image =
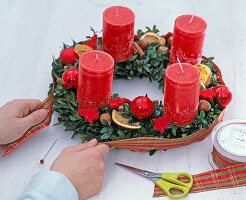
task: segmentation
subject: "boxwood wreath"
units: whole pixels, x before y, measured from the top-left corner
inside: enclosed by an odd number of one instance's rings
[[[129,123],[140,122],[141,128],[139,129],[128,129],[120,126],[113,122],[109,123],[104,118],[101,123],[100,120],[94,120],[92,124],[79,114],[79,107],[77,101],[77,93],[76,88],[68,89],[63,85],[62,78],[64,71],[72,67],[78,68],[78,58],[73,65],[66,65],[66,69],[61,65],[60,58],[53,58],[52,67],[52,75],[54,79],[54,89],[51,83],[49,93],[54,92],[54,103],[53,110],[59,113],[58,122],[54,125],[65,125],[65,131],[74,131],[72,137],[78,134],[80,135],[82,142],[95,138],[100,142],[104,142],[141,137],[175,138],[185,137],[198,131],[204,128],[208,129],[210,124],[217,118],[224,108],[214,101],[213,98],[207,98],[211,105],[211,109],[208,111],[199,111],[192,124],[184,126],[179,126],[169,123],[164,132],[160,134],[160,131],[153,128],[154,124],[153,119],[163,116],[163,104],[161,101],[154,104],[154,110],[152,115],[145,119],[140,120],[131,113],[130,104],[129,102],[123,103],[123,107],[122,116],[129,119]],[[169,64],[169,54],[165,51],[158,52],[159,43],[152,43],[143,51],[146,55],[142,56],[138,54],[133,55],[128,61],[120,63],[115,63],[114,70],[114,79],[124,78],[129,80],[135,77],[148,77],[150,81],[154,81],[158,82],[160,90],[164,91],[164,84],[165,70]],[[212,64],[213,57],[205,59],[203,58],[201,63],[209,67],[211,71],[211,81],[205,88],[212,88],[218,85],[224,85],[223,81],[219,79],[217,74],[218,70]],[[158,33],[159,31],[154,25],[152,29],[146,27],[147,31],[138,30],[134,38],[135,42],[139,43],[139,39],[145,32],[151,32]],[[105,113],[109,113],[112,117],[112,110],[114,109],[118,111],[118,107],[114,108],[109,107],[109,101],[104,109],[99,107],[97,112],[99,116]],[[82,43],[87,43],[93,39],[87,36],[87,40],[82,42],[75,42],[74,40],[72,45],[63,44],[63,49],[70,48],[74,48]],[[96,45],[100,46],[102,41],[101,37],[96,38]],[[172,33],[169,33],[163,36],[167,41]],[[118,94],[113,94],[112,99],[119,98]],[[165,46],[170,50],[170,45],[166,42]],[[95,36],[96,32],[91,28]],[[200,89],[204,89],[203,85]],[[206,100],[206,94],[204,97]]]

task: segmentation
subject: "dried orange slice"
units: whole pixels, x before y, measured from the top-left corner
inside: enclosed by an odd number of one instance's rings
[[[141,127],[139,122],[129,123],[129,119],[126,118],[122,116],[122,112],[117,111],[113,109],[112,114],[112,120],[118,125],[128,129],[140,129]]]
[[[139,40],[146,39],[149,41],[149,44],[154,43],[159,43],[161,45],[165,45],[166,41],[165,38],[161,37],[157,34],[153,32],[147,32],[141,36]]]
[[[166,42],[166,39],[162,37],[160,37],[162,42],[162,44],[160,45],[164,46]]]
[[[79,57],[82,53],[83,53],[87,51],[89,51],[94,50],[92,48],[87,45],[81,45],[77,46],[74,50],[75,54],[76,52]]]
[[[200,78],[202,85],[203,83],[206,87],[210,82],[211,78],[211,71],[209,67],[203,64],[196,64],[195,66],[200,70],[201,74],[201,80]]]

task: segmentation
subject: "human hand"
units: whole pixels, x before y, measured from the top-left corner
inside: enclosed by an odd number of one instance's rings
[[[67,176],[67,177],[72,183],[75,187],[78,192],[79,196],[79,200],[85,199],[96,194],[101,190],[102,184],[104,178],[103,173],[105,166],[103,158],[109,151],[109,147],[105,144],[101,144],[97,145],[97,140],[93,139],[87,143],[77,145],[73,147],[69,147],[63,150],[56,160],[54,162],[51,167],[51,171],[56,171],[62,173]]]
[[[34,110],[37,106],[41,104],[41,100],[31,99],[17,99],[19,100],[14,100],[10,102],[9,102],[2,107],[0,109],[0,145],[10,143],[18,139],[23,136],[26,131],[33,126],[39,123],[45,119],[48,113],[45,109],[41,109],[33,112],[30,115],[29,113]]]

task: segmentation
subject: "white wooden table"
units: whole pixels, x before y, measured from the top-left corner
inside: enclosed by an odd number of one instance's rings
[[[49,84],[52,80],[50,75],[51,69],[52,55],[58,56],[63,42],[72,43],[71,38],[77,41],[84,39],[86,35],[91,35],[89,25],[98,30],[102,30],[102,13],[105,8],[114,5],[123,5],[131,8],[136,13],[135,30],[156,24],[162,34],[173,30],[174,19],[179,15],[191,13],[196,10],[197,14],[207,21],[208,26],[203,55],[215,57],[215,61],[222,70],[224,81],[233,91],[233,101],[227,108],[225,119],[238,118],[245,118],[246,108],[246,94],[245,89],[246,65],[244,60],[246,53],[246,9],[244,1],[219,0],[215,1],[191,0],[184,1],[180,0],[172,1],[154,0],[150,1],[146,0],[124,1],[116,0],[110,1],[90,0],[73,0],[67,1],[51,0],[0,0],[0,90],[1,94],[0,101],[1,106],[12,99],[21,98],[37,98],[42,100],[46,98]],[[139,200],[151,199],[154,185],[149,181],[114,165],[115,161],[157,172],[168,171],[172,172],[185,171],[193,174],[211,170],[208,160],[208,154],[211,147],[210,136],[203,141],[179,148],[166,151],[157,151],[152,157],[147,153],[140,153],[123,150],[113,150],[106,158],[105,180],[101,193],[89,199],[112,200]],[[43,130],[31,138],[5,158],[0,160],[0,200],[14,200],[23,190],[33,175],[41,170],[48,170],[51,164],[63,148],[80,143],[80,138],[70,139],[72,132],[64,132],[64,127],[55,127],[51,126],[58,120],[55,113],[50,127]],[[155,83],[150,84],[147,80],[135,79],[131,81],[114,81],[113,92],[132,99],[137,96],[148,93],[151,98],[163,100],[163,96]],[[227,200],[242,200],[246,198],[245,186],[241,188],[218,190],[188,195],[185,199],[194,200],[220,199]],[[39,161],[57,137],[57,143],[45,161],[45,167],[41,169],[37,167]],[[0,147],[0,153],[4,152],[5,147]],[[136,87],[127,87],[133,85]]]

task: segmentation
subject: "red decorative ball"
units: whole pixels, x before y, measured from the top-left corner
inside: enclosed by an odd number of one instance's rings
[[[151,100],[147,97],[143,96],[139,96],[132,101],[131,106],[131,111],[136,117],[140,119],[144,119],[151,116],[154,110],[154,106]]]
[[[231,102],[232,98],[232,93],[228,87],[224,85],[219,85],[213,88],[214,93],[215,91],[216,96],[216,100],[220,106],[224,108]]]
[[[69,89],[72,88],[77,88],[78,84],[78,78],[79,74],[78,69],[76,69],[72,67],[72,68],[69,69],[64,72],[62,76],[62,82],[65,88]]]
[[[76,59],[78,59],[78,55],[75,53],[73,48],[67,48],[63,50],[60,55],[60,61],[62,66],[66,66],[65,65],[69,64],[73,65],[74,64]]]

